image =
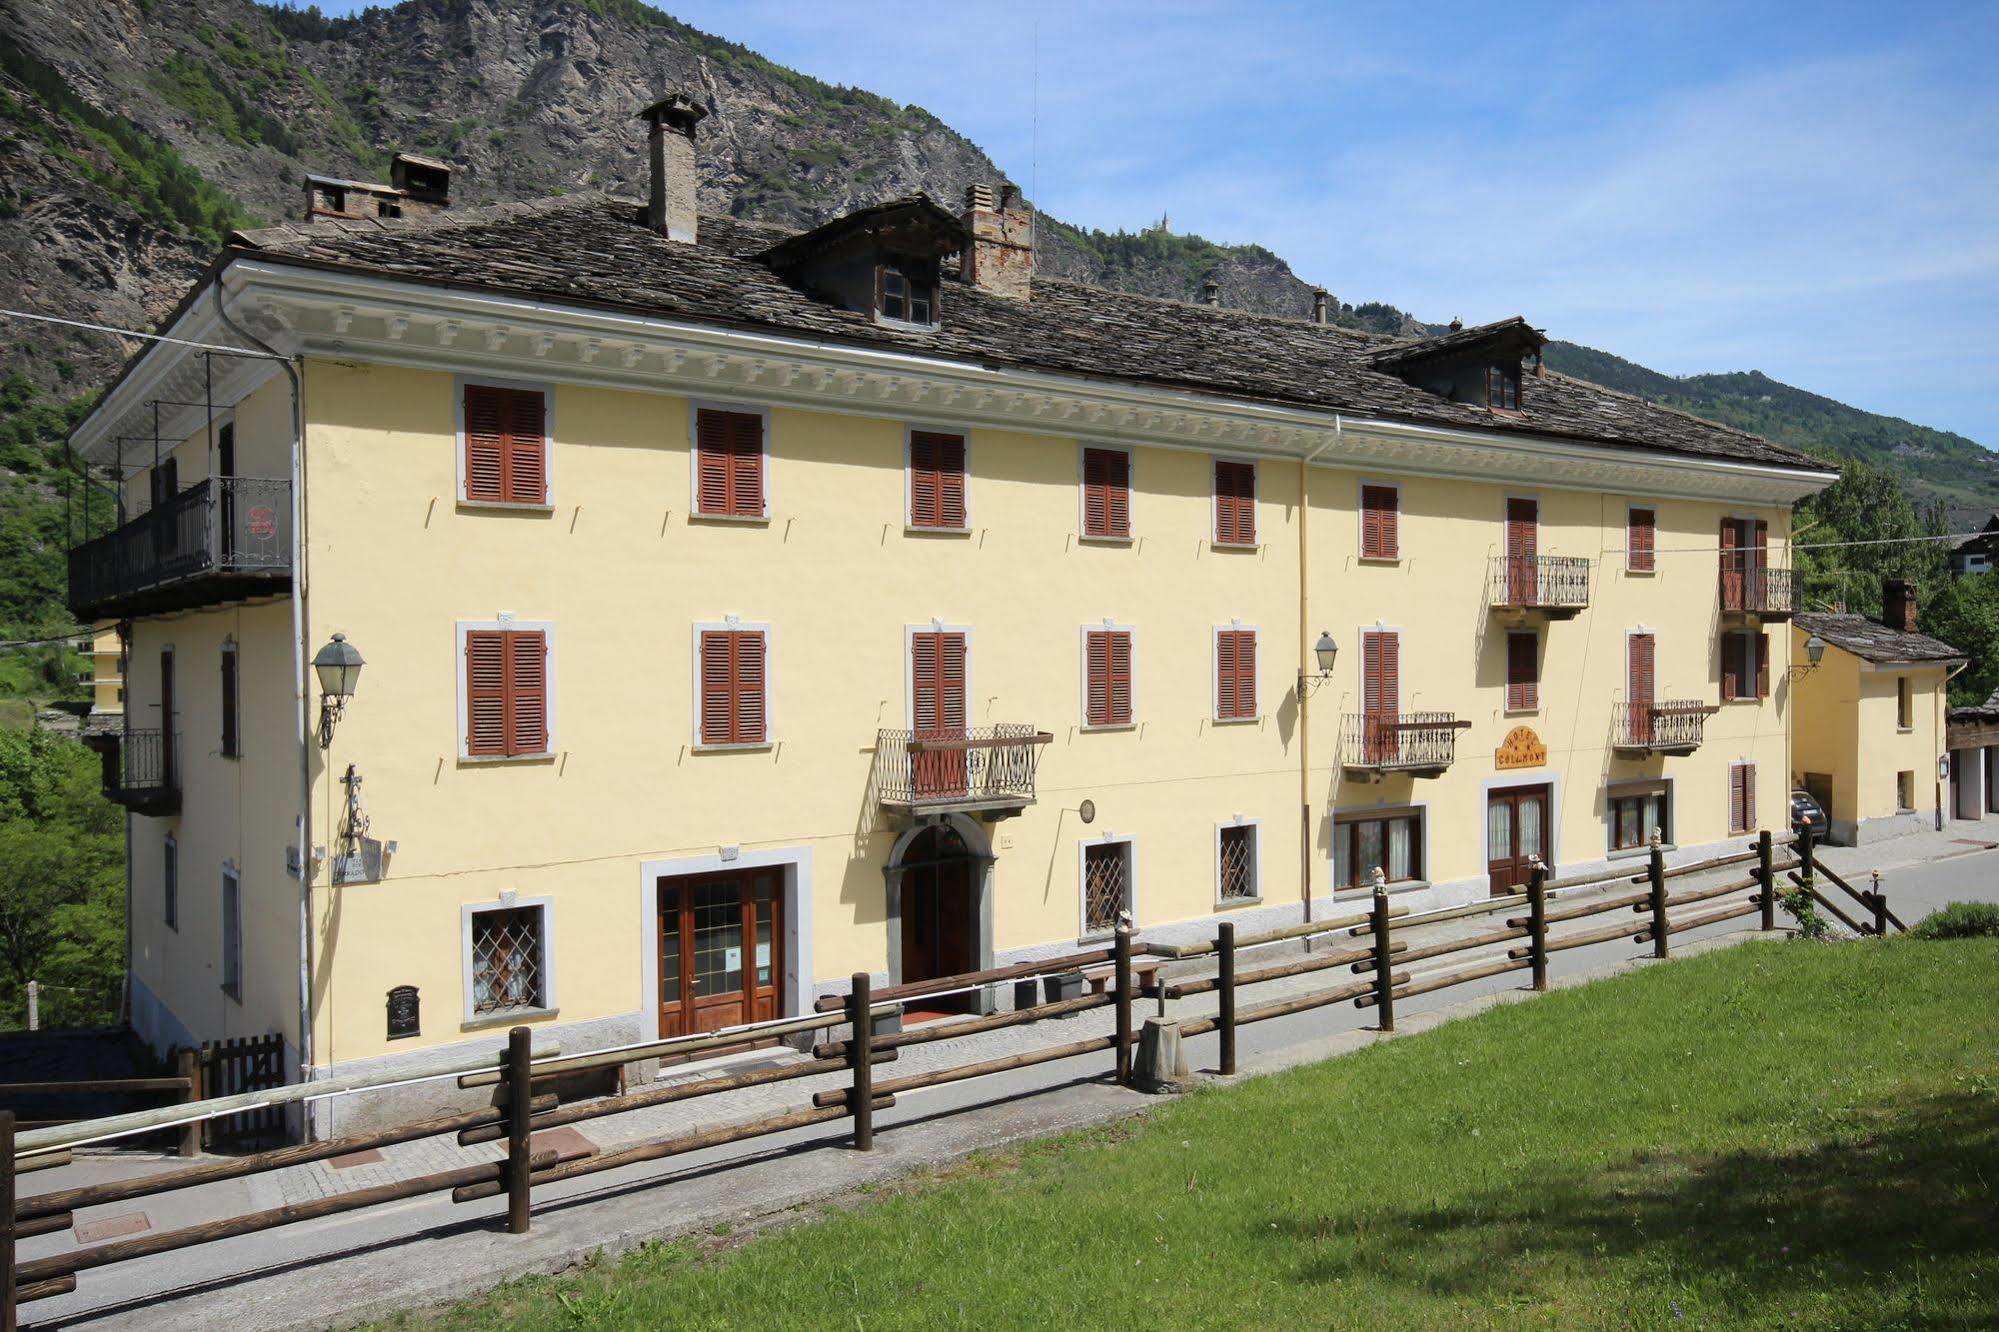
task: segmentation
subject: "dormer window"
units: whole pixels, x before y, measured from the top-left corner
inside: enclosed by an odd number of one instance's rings
[[[937,294],[936,262],[896,256],[884,258],[878,269],[877,315],[884,320],[928,325],[936,322]]]
[[[1486,375],[1487,387],[1487,405],[1492,409],[1514,411],[1519,409],[1520,375],[1518,367],[1494,365],[1487,367]]]
[[[812,231],[786,238],[758,257],[794,289],[834,307],[886,325],[930,329],[940,322],[941,260],[964,251],[970,239],[963,223],[923,195],[916,195],[861,209],[833,220]]]

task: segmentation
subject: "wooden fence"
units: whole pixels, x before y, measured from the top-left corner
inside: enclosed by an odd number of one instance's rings
[[[1134,955],[1149,950],[1120,927],[1112,947],[876,991],[866,973],[854,974],[849,994],[819,1001],[820,1013],[761,1026],[759,1034],[796,1033],[840,1026],[847,1034],[818,1044],[796,1062],[565,1104],[535,1086],[566,1074],[740,1042],[741,1034],[694,1036],[572,1056],[534,1047],[529,1028],[515,1027],[499,1060],[461,1059],[421,1075],[456,1078],[465,1089],[491,1088],[492,1105],[365,1133],[197,1164],[171,1172],[17,1197],[19,1177],[69,1161],[71,1146],[145,1128],[164,1111],[17,1135],[12,1115],[0,1113],[0,1332],[15,1332],[17,1305],[73,1291],[82,1271],[430,1194],[447,1193],[455,1204],[505,1197],[507,1230],[526,1232],[535,1188],[749,1139],[848,1120],[854,1150],[872,1149],[874,1116],[902,1093],[1108,1051],[1117,1082],[1134,1081]],[[1810,841],[1780,850],[1767,831],[1745,852],[1669,869],[1655,847],[1643,874],[1622,870],[1555,884],[1537,869],[1525,895],[1412,917],[1377,888],[1370,910],[1246,936],[1223,922],[1213,942],[1172,949],[1179,958],[1214,954],[1217,974],[1157,985],[1158,1004],[1213,992],[1218,1011],[1178,1022],[1181,1037],[1218,1034],[1220,1072],[1233,1075],[1240,1027],[1344,1002],[1375,1009],[1377,1029],[1393,1031],[1397,1001],[1515,971],[1530,971],[1533,989],[1547,989],[1549,956],[1568,949],[1631,937],[1666,958],[1672,935],[1756,913],[1763,929],[1775,929],[1781,872],[1862,935],[1900,927],[1879,891],[1859,892],[1816,861]],[[444,1135],[463,1145],[505,1143],[504,1159],[17,1262],[17,1241],[68,1230],[77,1211]],[[842,1072],[847,1085],[817,1092],[804,1105],[748,1122],[665,1136],[566,1161],[532,1146],[535,1131],[746,1088]],[[1107,960],[1113,977],[1105,992],[905,1030],[877,1031],[879,1020],[935,993],[1075,970]],[[896,1077],[876,1077],[904,1049],[1106,1008],[1113,1009],[1112,1033]],[[359,1078],[224,1096],[189,1107],[181,1126],[369,1085]],[[1395,934],[1450,918],[1502,911],[1525,903],[1525,913],[1467,937],[1417,945]],[[1358,979],[1243,1006],[1241,988],[1343,968]],[[1339,933],[1357,942],[1246,970],[1239,965],[1243,951]],[[1606,885],[1627,878],[1644,890],[1550,907],[1557,889]],[[1505,953],[1437,974],[1414,974],[1410,964],[1502,946]],[[1678,892],[1668,890],[1677,877],[1740,864],[1746,877]],[[1840,912],[1817,886],[1822,877],[1872,914],[1872,929]],[[1618,912],[1638,917],[1569,931],[1553,928]]]

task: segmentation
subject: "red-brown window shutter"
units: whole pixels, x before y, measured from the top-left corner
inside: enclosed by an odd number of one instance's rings
[[[1256,635],[1254,630],[1228,629],[1216,633],[1216,673],[1217,685],[1216,716],[1223,720],[1251,719],[1257,716],[1256,671]]]
[[[1627,538],[1627,569],[1641,573],[1655,570],[1656,534],[1656,510],[1633,508],[1628,511]]]
[[[704,408],[697,411],[696,438],[696,512],[710,516],[759,517],[764,516],[763,453],[763,418],[758,414]]]
[[[1083,458],[1084,496],[1084,535],[1089,537],[1124,538],[1129,536],[1129,455],[1120,449],[1085,448]]]
[[[1628,702],[1635,708],[1643,708],[1647,716],[1656,699],[1655,667],[1656,653],[1656,640],[1652,634],[1633,634],[1628,641]]]
[[[1754,636],[1751,646],[1755,654],[1755,696],[1760,699],[1768,698],[1770,693],[1770,640],[1767,631]]]
[[[1538,708],[1539,642],[1535,633],[1510,633],[1507,637],[1508,651],[1506,708],[1510,711],[1530,711]]]
[[[722,631],[703,631],[700,636],[701,725],[700,736],[703,745],[762,744],[767,740],[765,641],[762,631]]]
[[[1091,630],[1086,633],[1086,724],[1093,726],[1123,726],[1131,722],[1131,634],[1126,630]]]
[[[1399,542],[1398,495],[1395,487],[1367,485],[1361,488],[1362,516],[1362,557],[1370,559],[1397,559]]]
[[[465,633],[467,722],[466,753],[472,756],[498,756],[507,754],[507,707],[506,634],[500,631],[470,630]]]
[[[960,435],[912,430],[910,437],[909,524],[921,528],[962,529],[966,524],[965,483],[965,439]]]
[[[1743,658],[1744,636],[1736,632],[1729,632],[1721,635],[1722,661],[1722,697],[1724,701],[1734,701],[1745,697],[1744,663]]]
[[[1729,811],[1731,833],[1740,833],[1754,830],[1756,820],[1755,767],[1750,764],[1735,764],[1730,767]]]
[[[1363,711],[1375,715],[1396,714],[1399,710],[1399,635],[1392,632],[1368,632],[1363,634]]]
[[[542,504],[547,502],[545,400],[542,391],[467,384],[464,389],[465,499],[472,502]]]
[[[546,635],[540,631],[514,631],[506,634],[508,686],[507,715],[508,725],[507,752],[512,755],[540,754],[548,751],[547,706]]]
[[[1248,546],[1256,544],[1255,501],[1255,465],[1249,462],[1216,460],[1214,464],[1215,541],[1219,544]]]

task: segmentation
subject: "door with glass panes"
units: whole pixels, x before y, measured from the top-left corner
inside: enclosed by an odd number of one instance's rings
[[[741,872],[659,879],[657,912],[659,1035],[664,1038],[710,1031],[778,1017],[782,1011],[782,869],[754,869]]]
[[[1501,896],[1516,892],[1526,885],[1534,860],[1549,861],[1546,844],[1550,799],[1550,786],[1541,785],[1490,791],[1488,795],[1488,862],[1490,895]]]

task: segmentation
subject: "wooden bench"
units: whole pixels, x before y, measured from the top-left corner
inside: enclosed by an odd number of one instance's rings
[[[1165,959],[1133,959],[1131,969],[1136,985],[1137,994],[1150,995],[1156,990],[1159,977],[1165,965]],[[1116,971],[1114,966],[1089,969],[1083,973],[1093,995],[1104,994],[1114,986]]]

